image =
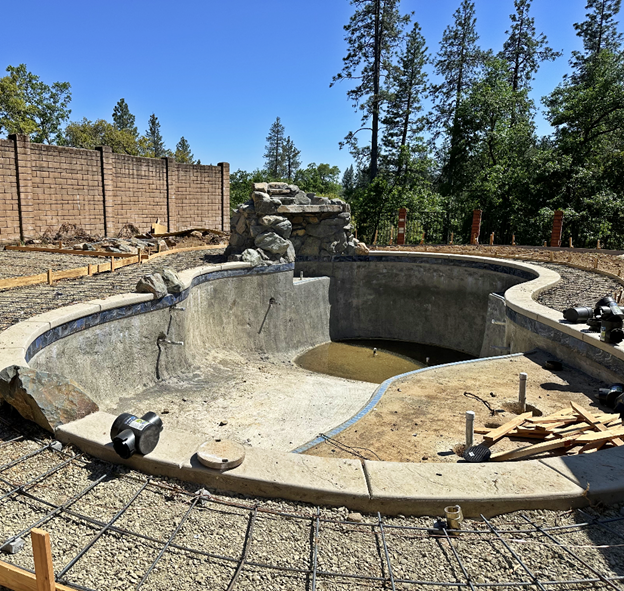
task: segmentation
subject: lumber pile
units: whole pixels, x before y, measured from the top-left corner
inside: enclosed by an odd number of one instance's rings
[[[609,447],[624,445],[624,428],[620,414],[599,413],[593,414],[574,402],[570,402],[570,407],[547,416],[533,417],[530,412],[519,415],[496,429],[475,429],[475,433],[484,434],[484,445],[490,447],[505,437],[527,439],[535,441],[528,446],[505,452],[492,453],[489,461],[504,461],[520,459],[555,450],[565,450],[567,454],[583,453]]]

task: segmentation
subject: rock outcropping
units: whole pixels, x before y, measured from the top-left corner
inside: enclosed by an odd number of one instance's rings
[[[251,199],[240,206],[232,217],[230,242],[226,252],[231,260],[241,260],[255,265],[294,262],[296,256],[330,257],[340,255],[369,254],[366,246],[355,239],[352,232],[350,206],[339,199],[330,199],[301,191],[297,186],[284,183],[255,183]]]

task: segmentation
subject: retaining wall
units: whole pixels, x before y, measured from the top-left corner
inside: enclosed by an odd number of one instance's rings
[[[107,146],[92,150],[62,147],[30,143],[28,136],[13,135],[7,140],[0,140],[0,242],[37,237],[48,229],[56,230],[61,224],[74,224],[91,233],[110,236],[116,235],[125,224],[133,223],[140,231],[149,231],[151,224],[158,219],[172,232],[193,226],[224,230],[229,229],[229,164],[223,163],[213,166],[179,164],[172,158],[155,159],[116,154]]]

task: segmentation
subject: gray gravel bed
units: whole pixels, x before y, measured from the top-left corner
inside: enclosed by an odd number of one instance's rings
[[[107,261],[107,259],[99,257],[68,255],[42,252],[29,252],[6,250],[0,250],[0,279],[42,274],[46,272],[50,269],[57,271],[65,270],[87,266],[89,264],[100,264]]]
[[[536,302],[562,312],[567,308],[581,306],[594,307],[596,302],[606,295],[611,295],[623,287],[619,282],[606,276],[596,273],[562,265],[531,262],[531,264],[542,266],[555,271],[560,274],[561,280],[557,285],[539,294]]]
[[[18,322],[47,311],[68,305],[135,291],[136,284],[143,275],[160,270],[164,267],[179,271],[219,261],[224,249],[205,251],[193,251],[161,257],[140,265],[131,265],[117,270],[113,273],[106,273],[69,280],[64,280],[51,285],[44,284],[19,288],[0,290],[0,331]]]

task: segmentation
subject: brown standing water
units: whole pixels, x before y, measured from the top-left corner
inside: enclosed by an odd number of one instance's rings
[[[295,362],[302,368],[329,375],[350,379],[375,383],[380,383],[393,376],[420,369],[424,367],[473,358],[469,355],[451,350],[433,346],[399,341],[376,340],[352,340],[326,343],[316,347],[298,357]]]

